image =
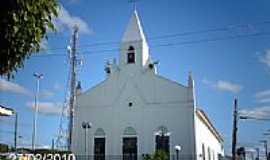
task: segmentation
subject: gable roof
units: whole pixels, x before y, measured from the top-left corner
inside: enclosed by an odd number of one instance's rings
[[[120,72],[113,76],[104,80],[104,81],[89,89],[83,93],[78,96],[77,102],[84,104],[96,106],[109,106],[118,102],[119,98],[123,96],[123,91],[127,90],[127,88],[134,90],[134,96],[139,98],[143,102],[147,104],[154,104],[185,103],[188,88],[186,86],[163,77],[159,75],[155,75],[145,72],[140,72],[131,78],[120,74],[121,70]],[[147,87],[144,86],[147,84]],[[106,99],[106,101],[103,100]]]
[[[210,131],[217,139],[220,143],[223,143],[224,141],[221,135],[220,134],[211,122],[207,115],[206,114],[202,109],[196,108],[196,115],[202,122],[203,123],[205,124]]]

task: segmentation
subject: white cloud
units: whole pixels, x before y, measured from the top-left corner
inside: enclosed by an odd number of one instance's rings
[[[228,81],[222,80],[214,81],[210,81],[206,79],[202,79],[204,80],[202,82],[207,85],[208,85],[213,88],[219,91],[225,91],[235,93],[241,92],[240,91],[243,87],[241,85]]]
[[[37,148],[44,149],[51,149],[52,146],[48,145],[40,144],[36,145],[39,147]]]
[[[260,103],[269,103],[270,101],[270,97],[266,97],[268,98],[263,98],[256,100]]]
[[[265,64],[269,67],[270,67],[270,49],[269,49],[267,50],[266,50],[263,56],[259,57],[259,61]]]
[[[268,90],[261,91],[256,93],[255,96],[256,98],[260,98],[268,96],[270,96],[270,89]]]
[[[256,101],[260,103],[266,103],[270,102],[270,89],[268,90],[266,90],[258,92],[255,94]]]
[[[69,0],[69,3],[79,3],[81,1],[79,0]]]
[[[217,81],[216,87],[218,90],[225,91],[229,91],[235,93],[239,92],[242,88],[241,86],[235,83],[231,83],[233,82],[218,80],[220,81]]]
[[[246,152],[252,152],[256,153],[257,152],[255,148],[249,147],[245,147]]]
[[[59,11],[58,16],[54,21],[55,26],[58,31],[62,31],[63,29],[67,29],[72,30],[75,24],[76,25],[79,27],[79,32],[82,33],[87,34],[91,34],[92,32],[92,31],[88,25],[84,20],[77,16],[72,16],[61,4],[60,7]]]
[[[20,94],[27,95],[31,95],[31,92],[22,86],[16,83],[11,82],[3,79],[0,79],[0,91],[15,93]]]
[[[239,114],[243,116],[253,117],[254,118],[265,119],[265,118],[269,119],[270,117],[270,106],[265,106],[261,107],[258,107],[250,109],[244,109],[239,111]]]
[[[46,115],[60,115],[62,112],[62,103],[46,102],[40,102],[39,101],[38,106],[39,113],[42,113]],[[35,105],[34,102],[28,102],[27,101],[26,106],[32,109],[33,110],[35,109]]]
[[[61,83],[60,85],[58,82],[55,82],[53,86],[53,89],[57,91],[62,89]]]
[[[55,93],[51,91],[47,90],[42,90],[40,93],[40,97],[45,98],[51,97],[55,95]]]
[[[48,40],[45,38],[44,38],[41,40],[40,47],[41,52],[43,50],[47,50],[49,48],[48,44]]]

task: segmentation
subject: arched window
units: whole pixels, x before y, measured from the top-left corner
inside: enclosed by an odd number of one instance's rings
[[[125,136],[136,136],[137,135],[136,130],[132,127],[126,127],[123,134]]]
[[[102,128],[98,128],[95,133],[94,135],[97,137],[105,137],[105,133],[103,129]]]
[[[134,51],[135,50],[133,46],[129,46],[129,50],[128,48],[129,51]]]
[[[157,129],[156,135],[157,134],[161,134],[159,135],[163,134],[165,135],[169,134],[169,132],[167,128],[168,127],[163,126],[159,126]]]
[[[137,136],[136,130],[132,127],[126,127],[124,130],[123,136],[124,135],[122,143],[122,148],[123,160],[137,160],[138,149],[137,148],[137,139],[136,134]]]
[[[133,46],[130,46],[128,50],[127,57],[127,62],[128,64],[135,63],[135,50]]]
[[[105,133],[103,129],[101,128],[99,128],[95,131],[94,136],[95,136],[94,141],[94,160],[105,160]]]
[[[167,128],[168,127],[163,126],[159,126],[156,131],[155,133],[156,145],[156,150],[162,150],[166,152],[167,152],[168,156],[170,153],[170,134]]]

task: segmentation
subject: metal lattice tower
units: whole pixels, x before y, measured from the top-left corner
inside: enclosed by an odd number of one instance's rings
[[[75,104],[76,94],[75,88],[76,84],[77,68],[78,62],[82,62],[81,61],[77,59],[76,52],[76,47],[78,36],[78,25],[77,27],[75,24],[71,42],[71,46],[72,47],[68,46],[69,60],[69,67],[67,84],[66,89],[65,101],[62,107],[62,111],[60,119],[60,123],[58,131],[58,135],[56,141],[56,145],[58,149],[69,150],[70,152],[71,148],[72,136],[74,109]]]
[[[58,131],[57,135],[56,144],[57,149],[66,150],[67,150],[67,139],[68,127],[67,129],[68,123],[68,106],[69,94],[70,96],[69,91],[70,75],[70,71],[68,71],[67,83],[65,87],[65,97],[64,102],[62,106],[60,120]]]

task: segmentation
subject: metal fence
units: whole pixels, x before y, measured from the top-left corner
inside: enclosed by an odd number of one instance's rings
[[[145,155],[105,155],[97,156],[91,155],[85,156],[87,155],[76,155],[76,160],[145,160],[148,155],[144,154]],[[170,155],[168,159],[168,160],[195,160],[195,156],[191,155],[179,155],[178,159],[176,155]]]
[[[8,160],[15,160],[19,158],[20,159],[21,158],[25,160],[150,160],[146,158],[149,157],[151,157],[151,155],[147,154],[137,155],[137,154],[117,155],[84,155],[64,154],[63,155],[57,154],[22,154],[18,154],[9,158]],[[203,157],[194,155],[189,155],[179,154],[178,156],[176,155],[170,155],[167,159],[159,157],[158,156],[157,160],[203,160]],[[226,160],[222,157],[219,157],[215,160]],[[214,160],[215,159],[213,158],[212,160]]]

